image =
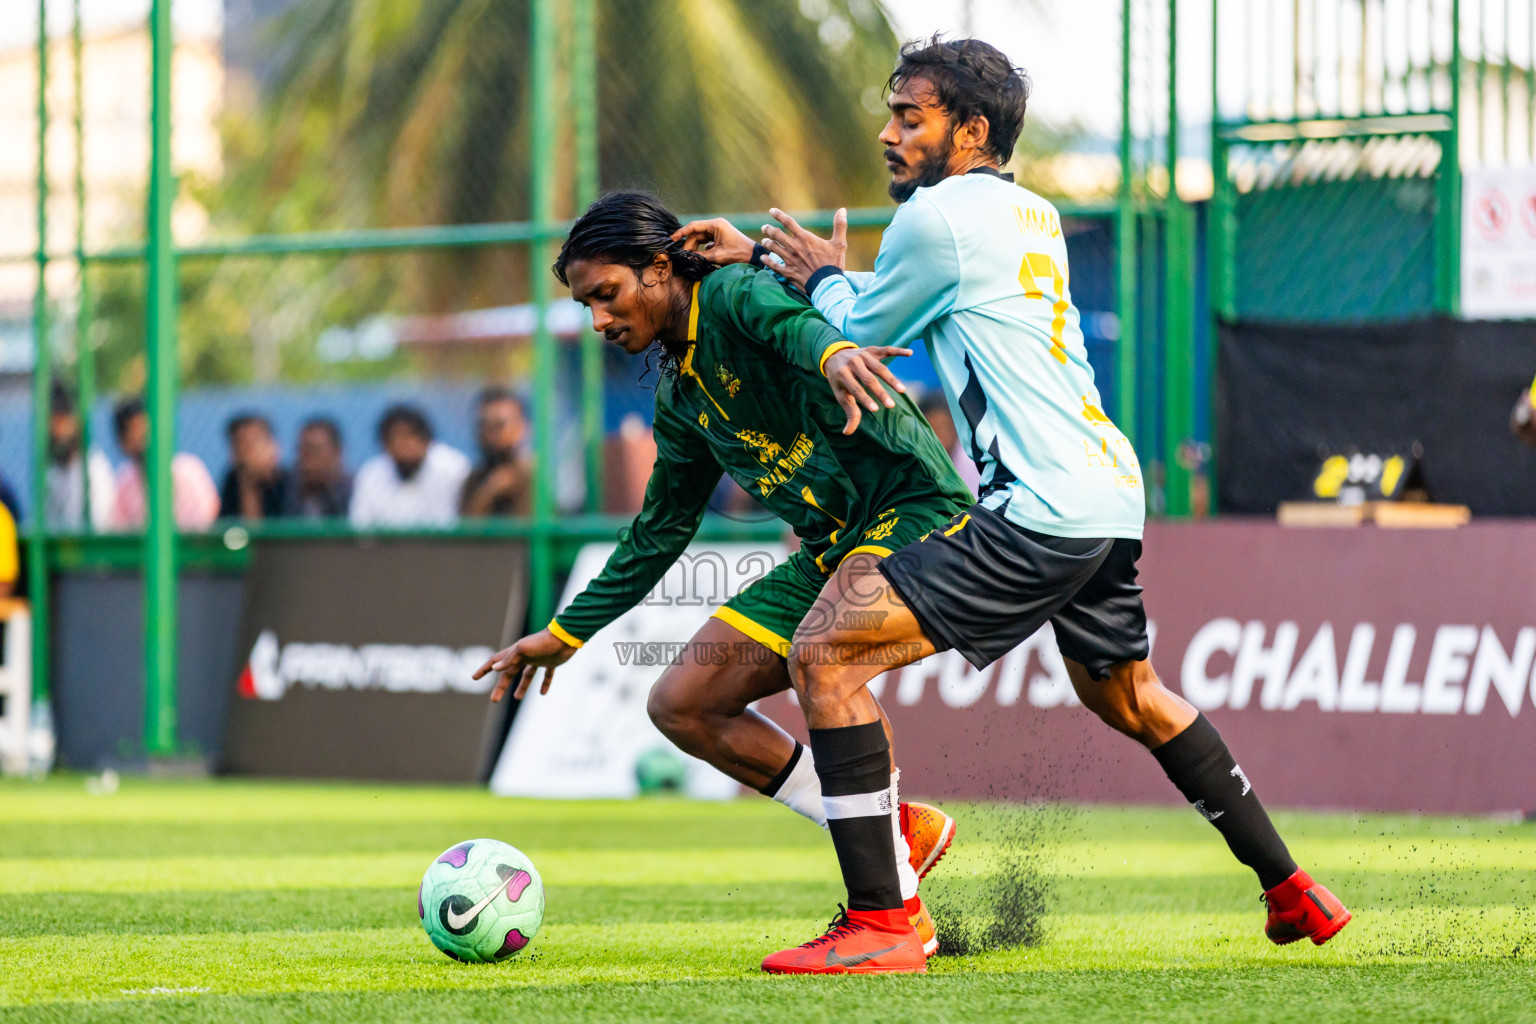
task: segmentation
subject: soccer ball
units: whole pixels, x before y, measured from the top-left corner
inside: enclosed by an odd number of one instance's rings
[[[544,892],[539,873],[530,860],[516,848],[494,839],[478,839],[459,843],[445,851],[427,868],[418,895],[418,913],[430,941],[449,957],[462,962],[498,962],[521,951],[536,935],[544,915]]]

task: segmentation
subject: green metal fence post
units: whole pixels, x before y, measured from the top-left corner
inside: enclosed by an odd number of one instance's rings
[[[1190,472],[1179,460],[1180,447],[1191,434],[1193,388],[1192,313],[1193,291],[1192,270],[1194,255],[1190,211],[1180,200],[1177,187],[1178,131],[1177,54],[1178,0],[1169,0],[1168,77],[1168,138],[1166,150],[1167,172],[1165,290],[1164,454],[1165,508],[1168,515],[1183,516],[1190,512]]]
[[[1449,65],[1450,105],[1450,126],[1436,136],[1442,148],[1436,178],[1436,207],[1434,220],[1437,248],[1434,283],[1434,303],[1436,311],[1445,316],[1454,317],[1459,315],[1461,209],[1460,153],[1461,74],[1460,0],[1452,0],[1451,53]]]
[[[1511,163],[1510,144],[1510,87],[1511,59],[1510,55],[1511,15],[1514,0],[1504,0],[1504,26],[1501,76],[1500,120],[1502,124],[1501,157],[1506,166]]]
[[[32,418],[31,527],[27,548],[32,618],[32,674],[34,700],[46,699],[49,692],[49,617],[50,604],[46,552],[46,490],[48,407],[51,363],[48,340],[47,239],[47,208],[48,188],[46,139],[48,123],[47,91],[48,71],[47,1],[38,0],[37,73],[37,155],[36,204],[37,248],[35,257],[37,276],[33,313],[34,367],[32,385],[33,414]]]
[[[1154,496],[1151,490],[1150,463],[1161,459],[1158,444],[1158,346],[1161,309],[1160,266],[1159,262],[1163,231],[1162,218],[1156,210],[1142,209],[1137,215],[1139,248],[1138,271],[1138,323],[1141,328],[1138,344],[1138,363],[1145,371],[1140,374],[1136,387],[1139,428],[1137,433],[1143,443],[1137,453],[1144,464],[1144,482],[1150,509]]]
[[[575,206],[578,214],[596,199],[598,191],[598,150],[595,4],[592,0],[571,0],[569,8],[572,19],[571,52],[572,109],[575,138]],[[603,504],[604,381],[603,376],[603,340],[596,332],[583,330],[581,335],[582,421],[586,475],[586,507],[589,512],[600,512]]]
[[[148,512],[145,539],[145,750],[150,755],[168,755],[175,751],[177,726],[176,650],[177,636],[176,530],[172,484],[177,378],[176,315],[176,262],[171,231],[171,212],[175,188],[171,166],[171,78],[173,45],[170,0],[152,0],[150,15],[151,54],[151,152],[148,196],[146,337],[148,378],[145,398],[151,431],[145,469]]]
[[[93,444],[91,415],[96,399],[94,354],[91,348],[91,303],[86,256],[86,191],[84,163],[83,25],[81,14],[82,0],[73,0],[72,42],[74,102],[75,190],[77,297],[75,342],[77,365],[77,384],[76,407],[78,411],[82,465],[82,528],[89,533],[95,529],[92,516],[93,500],[89,467]]]
[[[1209,337],[1206,379],[1208,389],[1207,402],[1212,417],[1210,442],[1213,455],[1207,468],[1210,483],[1210,511],[1215,512],[1217,461],[1215,412],[1219,406],[1216,400],[1217,363],[1221,341],[1220,326],[1222,321],[1234,317],[1231,305],[1232,255],[1235,250],[1235,225],[1233,188],[1228,176],[1226,147],[1220,131],[1219,48],[1219,0],[1211,0],[1212,55],[1210,148],[1213,190],[1207,221],[1207,320]],[[1293,113],[1300,107],[1299,53],[1296,59],[1297,72],[1294,78]],[[1295,36],[1299,40],[1299,5],[1296,9]]]
[[[554,403],[555,399],[555,345],[546,320],[551,296],[548,234],[554,218],[554,166],[556,151],[553,96],[554,52],[557,43],[554,0],[533,0],[531,11],[530,110],[530,178],[531,216],[536,234],[530,246],[531,295],[535,309],[533,406],[537,460],[533,508],[535,530],[531,543],[531,578],[530,611],[534,622],[543,623],[553,614],[553,545],[550,532],[555,510],[556,457]]]
[[[1485,94],[1488,65],[1487,58],[1488,41],[1487,24],[1487,0],[1478,0],[1478,57],[1475,82],[1476,102],[1477,152],[1479,163],[1487,163],[1486,101]],[[1454,16],[1459,15],[1453,4]],[[1453,30],[1453,35],[1457,33],[1459,27]]]
[[[1131,99],[1132,80],[1131,47],[1133,0],[1122,0],[1120,176],[1116,233],[1116,307],[1119,320],[1119,335],[1116,344],[1116,422],[1134,446],[1137,440],[1136,424],[1137,352],[1136,281],[1136,214],[1133,190],[1133,134]]]

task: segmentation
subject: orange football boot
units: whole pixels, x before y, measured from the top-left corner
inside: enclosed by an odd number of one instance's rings
[[[1272,942],[1282,945],[1309,937],[1317,946],[1323,944],[1344,928],[1352,918],[1351,912],[1326,888],[1314,882],[1304,870],[1298,869],[1291,877],[1263,894],[1261,900],[1269,907],[1265,933]]]
[[[762,970],[774,974],[919,973],[926,973],[927,965],[921,942],[905,908],[873,911],[849,911],[840,906],[839,912],[822,936],[807,943],[772,954],[762,961]]]
[[[935,923],[919,895],[905,901],[904,906],[912,925],[922,944],[924,956],[933,956],[938,948]]]
[[[954,837],[956,824],[953,818],[934,806],[916,802],[901,802],[899,806],[900,830],[909,847],[909,862],[921,880],[946,853]]]

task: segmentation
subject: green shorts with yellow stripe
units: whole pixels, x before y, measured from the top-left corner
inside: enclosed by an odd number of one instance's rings
[[[741,590],[713,615],[785,658],[798,625],[814,605],[828,579],[843,559],[860,551],[883,557],[918,540],[965,510],[966,505],[939,495],[900,503],[857,527],[839,529],[831,534],[831,545],[815,557],[802,547],[760,579]]]

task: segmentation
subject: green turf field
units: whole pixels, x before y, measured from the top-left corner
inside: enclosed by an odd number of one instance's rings
[[[720,806],[658,800],[619,804],[504,801],[474,790],[126,780],[114,796],[89,796],[80,778],[0,786],[0,1021],[21,1020],[630,1021],[637,1020],[1102,1021],[1536,1020],[1536,827],[1482,821],[1280,814],[1295,854],[1353,907],[1357,920],[1330,945],[1275,948],[1262,938],[1257,886],[1198,815],[1182,810],[1058,809],[1020,813],[961,807],[961,839],[929,881],[951,880],[951,903],[987,886],[985,871],[1009,850],[990,840],[1023,819],[1038,842],[1025,852],[1049,866],[1049,891],[1039,946],[935,959],[926,978],[769,978],[756,970],[761,955],[819,932],[840,895],[835,860],[823,832],[760,798]],[[415,917],[415,887],[430,858],[457,840],[500,837],[532,854],[547,884],[546,927],[525,954],[499,965],[457,965],[430,947]]]

